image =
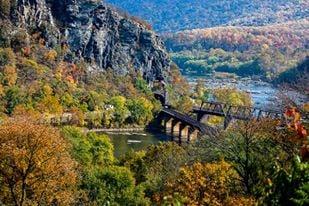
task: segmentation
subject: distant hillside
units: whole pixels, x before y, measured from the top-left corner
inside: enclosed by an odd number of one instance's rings
[[[309,21],[306,20],[288,22],[283,24],[277,24],[259,27],[219,27],[204,29],[189,30],[172,34],[165,35],[165,43],[170,52],[172,52],[173,60],[184,70],[189,70],[202,73],[208,73],[214,70],[218,71],[231,72],[243,75],[251,75],[253,65],[258,74],[264,73],[270,77],[278,74],[294,66],[300,61],[304,59],[309,53]]]
[[[274,80],[274,83],[282,85],[287,86],[290,88],[294,89],[305,95],[309,98],[309,55],[305,60],[301,62],[295,67],[280,74],[279,77]]]
[[[108,2],[115,5],[120,8],[147,21],[152,24],[155,30],[162,32],[173,32],[188,29],[203,28],[226,25],[249,26],[259,26],[274,23],[282,23],[292,20],[296,20],[309,17],[309,0],[222,0],[153,0],[105,0]]]

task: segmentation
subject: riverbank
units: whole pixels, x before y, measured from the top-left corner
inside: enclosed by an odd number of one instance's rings
[[[89,129],[85,129],[85,132],[99,132],[97,133],[104,132],[141,132],[146,131],[146,127],[137,127],[135,128],[105,128]]]

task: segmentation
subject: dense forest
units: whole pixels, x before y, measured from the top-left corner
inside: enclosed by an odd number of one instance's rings
[[[108,136],[91,132],[86,132],[85,127],[118,127],[139,125],[144,126],[148,124],[160,109],[160,104],[155,100],[147,83],[134,72],[126,77],[116,75],[110,70],[106,72],[88,72],[85,68],[86,62],[69,63],[63,57],[67,49],[65,45],[52,49],[45,46],[44,41],[34,35],[29,46],[22,47],[24,39],[19,32],[10,47],[0,48],[1,90],[0,158],[0,202],[5,205],[32,205],[36,204],[53,205],[223,205],[306,205],[308,201],[308,149],[306,126],[301,123],[301,114],[294,108],[286,111],[287,121],[277,130],[279,122],[268,120],[247,122],[237,122],[215,136],[205,136],[196,142],[189,145],[180,145],[170,142],[150,146],[145,150],[136,152],[132,151],[118,158],[114,156],[114,147]],[[208,100],[210,93],[219,101],[241,105],[252,105],[249,94],[232,89],[218,89],[210,92],[200,81],[191,92],[187,84],[174,66],[169,73],[171,97],[174,102],[173,107],[185,111],[191,110],[193,104],[198,105]],[[47,117],[61,115],[65,113],[74,114],[69,126],[57,125],[51,126]],[[208,120],[211,125],[219,124],[221,119],[214,118]]]
[[[36,119],[17,116],[6,121],[0,125],[0,202],[5,205],[31,205],[35,204],[54,205],[220,205],[242,205],[246,206],[255,205],[299,205],[303,206],[308,204],[308,186],[309,178],[307,134],[304,126],[300,124],[299,114],[294,110],[288,110],[286,114],[291,120],[278,131],[276,122],[266,120],[257,122],[239,122],[217,136],[205,137],[194,143],[180,146],[172,142],[151,146],[144,151],[130,152],[118,159],[114,157],[113,152],[114,148],[107,136],[94,133],[86,133],[80,128],[69,126],[58,128],[54,128],[40,122]]]
[[[81,126],[96,127],[102,126],[107,128],[133,126],[143,126],[150,122],[161,107],[160,102],[155,99],[152,92],[152,89],[142,76],[133,70],[130,74],[123,76],[116,75],[110,68],[106,72],[96,71],[87,72],[87,63],[82,60],[74,63],[66,61],[64,57],[69,51],[66,46],[58,46],[53,49],[46,47],[43,39],[33,37],[30,44],[24,47],[24,37],[22,33],[17,33],[16,37],[12,43],[12,47],[0,48],[0,69],[1,73],[0,80],[0,86],[1,96],[0,98],[1,110],[0,109],[1,119],[12,116],[26,114],[30,113],[35,116],[44,116],[45,121],[50,122],[53,118],[56,124],[60,124],[61,118],[67,114],[72,124]],[[171,93],[170,100],[176,104],[179,100],[178,94],[172,89],[173,85],[180,85],[183,79],[175,68],[170,71]],[[188,90],[182,90],[183,93]]]
[[[270,25],[261,27],[218,27],[206,29],[201,29],[191,30],[165,35],[165,39],[166,45],[172,54],[173,61],[182,69],[184,73],[188,73],[206,74],[215,71],[228,72],[235,73],[241,76],[248,76],[257,75],[264,76],[270,79],[287,70],[297,65],[297,63],[305,59],[308,54],[308,20],[302,20],[298,21],[294,21],[281,24]]]
[[[275,79],[274,78],[274,83],[280,85],[288,85],[288,87],[301,92],[301,93],[306,95],[309,96],[309,57],[306,57],[306,59],[298,64],[298,65],[282,73]]]
[[[244,26],[259,26],[274,23],[283,23],[292,20],[302,19],[308,17],[308,1],[304,0],[228,0],[190,0],[192,1],[183,0],[110,0],[106,1],[124,10],[149,22],[157,32],[172,32],[190,29],[204,28],[227,25]]]
[[[248,93],[234,88],[208,89],[201,80],[192,89],[175,64],[171,64],[160,79],[150,82],[140,70],[132,65],[126,65],[126,74],[122,75],[112,67],[95,69],[89,65],[93,63],[71,49],[75,46],[64,41],[52,44],[47,37],[53,37],[46,28],[31,19],[19,16],[32,22],[31,26],[18,29],[10,19],[16,8],[15,0],[0,0],[0,200],[0,206],[30,206],[35,205],[58,206],[76,206],[117,205],[140,206],[156,205],[171,206],[177,205],[244,206],[264,205],[279,206],[304,206],[309,204],[309,165],[308,122],[303,121],[305,111],[309,111],[308,104],[297,108],[289,104],[284,113],[284,120],[275,120],[267,118],[244,121],[233,121],[226,130],[221,129],[222,118],[209,118],[204,122],[216,129],[216,134],[204,135],[189,144],[179,144],[169,141],[154,145],[140,151],[131,151],[119,157],[114,156],[115,147],[108,134],[98,133],[93,128],[114,128],[118,129],[149,126],[164,106],[155,97],[153,92],[164,89],[168,94],[170,106],[180,112],[189,113],[193,106],[201,106],[210,99],[234,105],[251,106],[253,101]],[[100,41],[92,41],[90,52],[96,49],[96,44],[117,41],[116,47],[107,46],[103,53],[95,53],[100,60],[116,51],[137,48],[128,46],[137,44],[139,56],[147,48],[160,55],[147,56],[165,61],[165,49],[161,47],[157,40],[152,39],[152,33],[143,29],[140,36],[142,40],[137,43],[133,31],[141,30],[141,25],[124,18],[114,27],[108,27],[119,17],[114,11],[101,6],[94,19],[93,33]],[[279,41],[269,28],[266,33],[258,30],[244,30],[234,37],[243,46],[243,53],[251,51],[255,32],[259,41],[265,44],[262,48],[272,51],[292,51],[302,57],[304,44],[303,38],[306,34],[290,25],[302,37],[296,38],[288,29],[286,35],[278,38],[292,39],[290,43],[275,46]],[[278,84],[286,81],[289,72],[295,73],[295,79],[289,79],[293,89],[308,95],[304,90],[308,82],[303,74],[308,71],[308,58],[290,71],[282,73],[277,80]],[[211,56],[202,49],[195,52],[205,55],[199,59],[214,64],[220,60],[218,54],[231,55],[239,51],[231,45],[231,41],[225,40],[225,48],[210,49]],[[38,8],[45,12],[50,10],[44,0],[17,1],[21,6],[21,11],[34,11]],[[105,41],[105,35],[118,29],[124,30],[120,37],[111,41]],[[38,12],[34,19],[40,23],[51,16]],[[69,11],[86,5],[69,4]],[[149,74],[160,74],[159,63],[154,71],[150,69]],[[98,0],[82,0],[87,5]],[[81,17],[67,16],[70,21]],[[241,38],[245,37],[250,39],[248,44]],[[187,41],[189,47],[196,41]],[[208,37],[215,39],[215,35],[210,33]],[[252,60],[259,66],[260,60]],[[151,59],[151,63],[161,61]],[[52,4],[57,1],[45,1]],[[12,32],[6,28],[15,28]],[[83,24],[87,21],[82,16]],[[269,38],[262,38],[261,33]],[[220,38],[226,37],[223,32]],[[125,55],[120,57],[131,59]],[[300,52],[295,50],[298,45]]]

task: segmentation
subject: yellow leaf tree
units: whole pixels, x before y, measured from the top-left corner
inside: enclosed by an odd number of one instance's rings
[[[210,163],[204,164],[200,163],[196,163],[191,166],[186,166],[181,168],[179,176],[177,177],[175,181],[168,184],[169,191],[168,195],[179,195],[183,198],[185,205],[214,205],[218,206],[223,205],[253,205],[254,201],[250,198],[244,197],[240,195],[236,194],[237,186],[232,184],[234,178],[237,178],[237,176],[231,165],[224,161],[216,163]]]
[[[77,176],[75,170],[76,164],[71,158],[68,151],[68,145],[65,141],[55,129],[42,125],[37,124],[27,119],[19,119],[9,120],[0,126],[0,202],[10,205],[15,205],[19,206],[26,205],[50,205],[54,204],[61,205],[69,205],[74,199],[74,193]]]

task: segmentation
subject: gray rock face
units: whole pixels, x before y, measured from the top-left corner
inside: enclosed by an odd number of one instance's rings
[[[18,0],[14,1],[11,1],[12,6],[15,6],[11,9],[10,20],[12,24],[13,22],[14,27],[10,28],[12,30],[7,33],[14,35],[15,33],[20,31],[20,29],[28,31],[29,34],[35,31],[41,32],[43,37],[51,44],[49,45],[54,45],[58,43],[58,38],[61,36],[59,31],[55,24],[54,19],[52,15],[51,9],[45,1],[35,0]]]
[[[151,82],[159,77],[164,77],[169,67],[170,60],[162,42],[154,32],[147,29],[146,26],[102,3],[98,3],[94,0],[18,0],[16,14],[11,15],[15,17],[15,24],[23,28],[30,30],[34,28],[42,31],[44,37],[50,45],[58,44],[64,41],[69,45],[71,51],[75,53],[77,58],[83,58],[90,63],[91,67],[90,69],[103,70],[110,68],[116,73],[120,75],[125,75],[132,69],[141,73],[145,79]]]

